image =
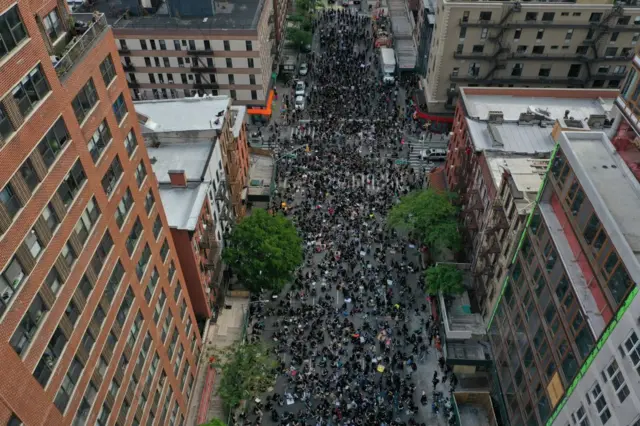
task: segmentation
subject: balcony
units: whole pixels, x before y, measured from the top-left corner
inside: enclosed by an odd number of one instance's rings
[[[73,28],[69,30],[67,42],[60,46],[60,54],[55,56],[54,64],[58,77],[62,80],[66,79],[75,66],[82,61],[87,53],[94,48],[108,28],[107,22],[104,13],[95,17],[91,14],[72,14],[75,19]]]
[[[189,55],[200,56],[213,56],[213,51],[210,49],[201,50],[195,49],[188,49],[187,52]]]

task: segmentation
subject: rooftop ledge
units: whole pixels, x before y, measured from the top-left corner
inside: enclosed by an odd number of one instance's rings
[[[73,27],[63,36],[65,38],[63,43],[56,47],[56,52],[61,53],[56,55],[52,59],[58,76],[62,81],[66,78],[77,64],[82,61],[86,53],[95,46],[96,42],[106,31],[108,27],[107,21],[103,13],[71,13],[73,18],[72,23]]]

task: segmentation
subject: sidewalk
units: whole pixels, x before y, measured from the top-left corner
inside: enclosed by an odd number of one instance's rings
[[[216,417],[226,422],[226,419],[221,399],[216,395],[220,380],[208,366],[208,361],[213,349],[220,349],[228,346],[241,338],[245,311],[248,307],[249,298],[228,297],[224,300],[226,305],[231,305],[231,309],[223,309],[218,318],[217,323],[209,326],[204,337],[203,349],[194,389],[189,408],[186,424],[188,426],[195,426],[208,421]],[[206,388],[208,395],[202,395]]]

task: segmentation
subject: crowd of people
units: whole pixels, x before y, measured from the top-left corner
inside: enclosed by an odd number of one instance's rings
[[[404,121],[403,105],[397,103],[398,86],[384,86],[379,75],[368,18],[343,11],[325,11],[319,15],[313,27],[322,47],[313,54],[310,68],[308,113],[311,122],[299,126],[314,126],[314,135],[278,141],[281,152],[301,144],[308,145],[308,151],[278,162],[279,190],[271,208],[283,211],[295,222],[305,245],[305,260],[294,281],[281,295],[260,295],[272,301],[252,303],[250,338],[268,341],[279,361],[278,376],[273,391],[257,397],[235,423],[248,425],[385,426],[446,424],[451,415],[447,396],[458,380],[440,357],[438,326],[424,293],[419,247],[408,237],[386,227],[384,218],[400,196],[423,186],[422,177],[408,166],[398,166],[394,160],[400,149],[402,132],[412,124]]]

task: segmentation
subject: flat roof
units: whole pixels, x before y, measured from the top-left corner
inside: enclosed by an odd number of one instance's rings
[[[634,282],[640,283],[640,184],[624,160],[618,153],[604,132],[570,132],[566,131],[561,134],[559,143],[583,189],[627,269]]]
[[[198,223],[203,204],[206,198],[208,184],[202,183],[189,183],[187,187],[177,187],[163,184],[159,186],[159,191],[163,207],[165,211],[170,228],[193,231]]]
[[[243,123],[245,119],[247,108],[244,106],[231,106],[231,118],[232,124],[231,129],[233,136],[237,138],[239,136]]]
[[[170,183],[168,171],[172,170],[184,170],[188,181],[201,181],[210,158],[211,153],[215,146],[215,142],[203,141],[199,142],[189,142],[161,143],[159,147],[147,146],[148,155],[151,160],[153,170],[159,183]]]
[[[190,17],[179,17],[171,16],[166,0],[155,11],[147,9],[143,12],[130,7],[121,0],[95,0],[92,7],[106,13],[110,22],[114,29],[170,29],[202,31],[209,30],[213,32],[223,30],[256,30],[266,0],[248,0],[212,1],[214,14],[206,16]],[[121,16],[128,10],[129,14],[126,19]]]
[[[569,110],[569,116],[582,121],[587,119],[592,115],[604,115],[611,119],[617,90],[577,89],[484,88],[474,87],[462,87],[460,91],[465,114],[465,119],[475,150],[482,151],[488,150],[531,154],[551,152],[557,143],[550,137],[555,120],[562,119]],[[519,123],[520,114],[535,112],[545,115],[544,124]],[[489,112],[502,112],[503,123],[489,123]]]
[[[188,98],[141,101],[134,102],[136,112],[148,118],[145,122],[141,122],[142,126],[142,132],[170,132],[196,130],[219,130],[223,127],[226,111],[230,106],[230,96],[206,96]]]
[[[495,186],[499,193],[502,181],[502,176],[505,171],[509,172],[518,191],[525,193],[537,193],[543,180],[549,160],[540,158],[519,156],[512,156],[495,153],[488,153],[487,160]]]
[[[273,157],[267,155],[263,155],[255,153],[250,153],[250,161],[248,195],[270,195],[271,181],[272,181],[275,164]]]

